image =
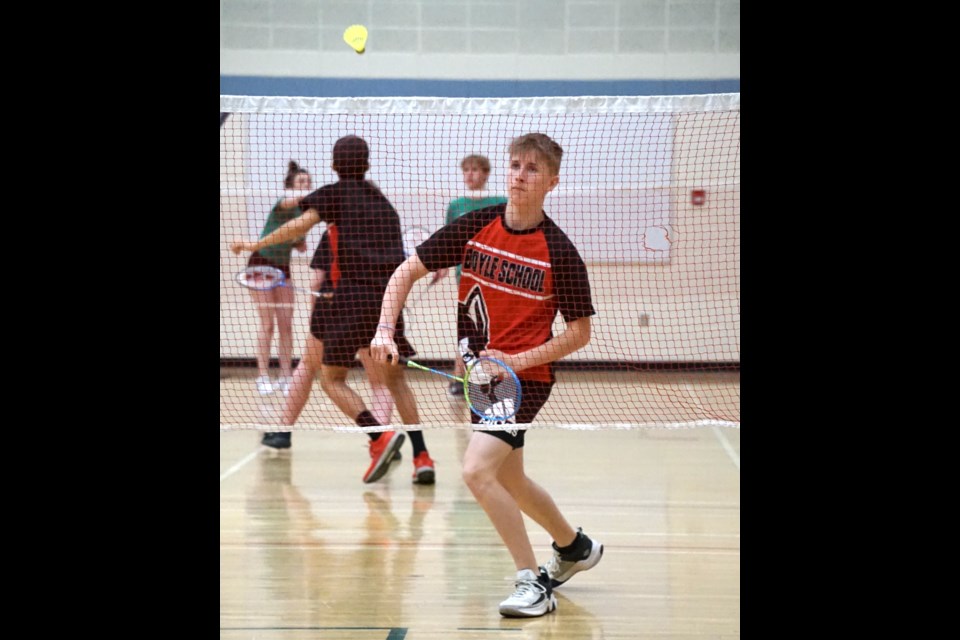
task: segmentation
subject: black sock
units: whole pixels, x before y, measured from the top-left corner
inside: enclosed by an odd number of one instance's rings
[[[365,410],[358,415],[355,421],[358,426],[363,427],[367,427],[380,426],[380,424],[372,415],[369,411]],[[381,434],[380,432],[372,432],[368,434],[369,438],[374,441],[378,440]]]
[[[568,556],[575,555],[582,551],[586,541],[586,536],[578,529],[576,537],[570,545],[561,548],[557,546],[556,542],[552,543],[553,548],[562,556]]]
[[[418,431],[408,431],[406,432],[410,439],[413,449],[413,453],[414,457],[427,450],[423,436],[422,431],[416,430]]]

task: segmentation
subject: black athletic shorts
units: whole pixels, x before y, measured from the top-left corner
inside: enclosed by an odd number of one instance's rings
[[[325,317],[319,319],[319,335],[313,332],[313,320],[311,320],[311,331],[313,335],[324,342],[323,364],[330,366],[351,367],[359,349],[368,348],[377,330],[384,293],[381,288],[353,286],[338,286],[330,305],[315,304],[314,313]],[[398,319],[394,336],[400,355],[406,358],[412,357],[416,352],[405,336],[403,314]]]
[[[314,301],[310,319],[310,331],[313,336],[319,340],[323,340],[323,335],[325,331],[326,323],[332,312],[333,300],[333,291],[323,292],[320,293],[330,297],[317,297]]]
[[[531,423],[542,408],[551,394],[554,382],[528,381],[521,380],[521,404],[516,416],[510,421],[516,423]],[[525,429],[505,430],[494,430],[474,429],[478,431],[491,435],[506,442],[514,449],[522,448],[525,443]],[[471,420],[473,424],[480,425],[481,417],[471,410]]]

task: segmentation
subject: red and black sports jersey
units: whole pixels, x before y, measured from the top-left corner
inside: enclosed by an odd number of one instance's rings
[[[534,348],[552,339],[552,325],[557,312],[568,322],[595,314],[586,267],[576,248],[564,232],[548,217],[536,228],[518,231],[507,228],[504,221],[506,205],[498,205],[469,213],[437,231],[416,249],[420,260],[430,271],[462,264],[462,275],[458,295],[458,341],[468,339],[471,351],[478,353],[484,349],[497,349],[511,355]],[[548,364],[523,370],[517,374],[522,379],[553,382],[552,366]]]
[[[301,200],[300,207],[305,213],[308,209],[314,209],[322,220],[336,225],[338,232],[337,263],[342,281],[337,286],[350,285],[373,286],[385,288],[393,272],[404,260],[401,226],[398,214],[387,198],[372,184],[364,180],[345,179],[322,187]]]
[[[332,292],[336,287],[340,279],[340,272],[338,260],[338,232],[335,224],[330,224],[322,236],[310,264],[311,269],[324,271],[326,276],[320,289],[322,293]]]

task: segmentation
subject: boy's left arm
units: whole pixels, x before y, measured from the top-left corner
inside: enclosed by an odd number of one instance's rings
[[[528,368],[549,363],[560,359],[584,347],[589,341],[591,337],[591,317],[583,317],[568,322],[564,331],[545,343],[530,350],[510,355],[498,350],[491,350],[483,351],[480,355],[494,358],[500,360],[508,365],[516,371],[521,371]]]

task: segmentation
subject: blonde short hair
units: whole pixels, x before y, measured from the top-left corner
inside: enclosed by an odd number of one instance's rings
[[[535,153],[543,159],[548,168],[552,171],[553,175],[558,175],[562,158],[563,151],[559,144],[545,134],[539,133],[530,133],[513,140],[509,148],[509,153],[511,157],[529,152]]]

